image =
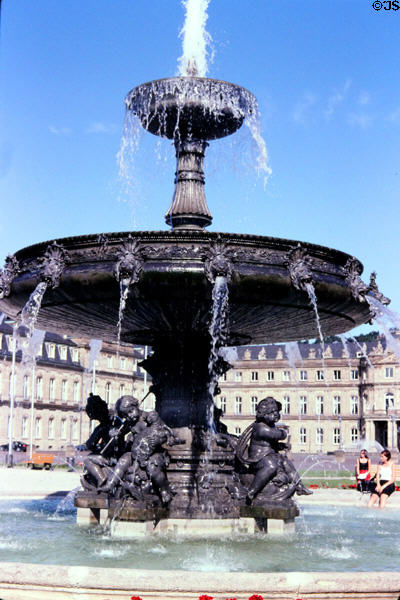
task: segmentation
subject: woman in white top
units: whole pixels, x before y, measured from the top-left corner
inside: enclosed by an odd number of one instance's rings
[[[379,500],[379,508],[383,509],[385,506],[388,498],[395,490],[395,465],[391,458],[391,454],[389,450],[383,450],[380,455],[381,459],[381,464],[377,467],[376,481],[377,481],[375,490],[372,493],[368,506],[371,507]]]

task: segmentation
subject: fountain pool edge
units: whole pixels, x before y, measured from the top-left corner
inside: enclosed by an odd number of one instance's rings
[[[197,600],[200,595],[205,594],[212,596],[216,600],[223,600],[234,597],[238,600],[247,600],[252,594],[261,594],[264,600],[323,600],[327,599],[344,600],[378,599],[397,600],[400,592],[400,572],[369,572],[367,578],[365,573],[299,572],[277,573],[195,572],[169,571],[151,571],[131,569],[99,568],[76,566],[60,566],[18,563],[0,563],[0,595],[6,600],[68,600],[88,598],[92,600],[129,600],[133,594],[145,600]]]

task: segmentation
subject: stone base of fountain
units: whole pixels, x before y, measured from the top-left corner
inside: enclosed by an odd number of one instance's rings
[[[400,586],[400,574],[396,572],[370,572],[367,577],[365,572],[308,572],[256,573],[184,571],[167,571],[136,569],[98,568],[82,566],[11,563],[1,563],[0,568],[0,588],[3,596],[15,600],[72,600],[78,597],[100,600],[111,597],[115,600],[125,600],[133,595],[150,600],[193,600],[206,593],[215,598],[235,597],[239,600],[246,600],[254,594],[259,594],[266,600],[286,600],[290,598],[305,598],[319,600],[359,600],[363,599],[376,600],[393,600],[398,597]]]

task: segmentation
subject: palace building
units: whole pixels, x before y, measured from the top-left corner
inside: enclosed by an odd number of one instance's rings
[[[394,451],[398,451],[400,439],[400,366],[398,358],[388,349],[384,336],[373,341],[360,343],[353,341],[325,343],[323,359],[321,343],[297,343],[238,347],[232,367],[219,381],[220,392],[215,401],[223,411],[222,421],[226,423],[230,432],[239,435],[253,422],[257,404],[265,396],[272,396],[282,404],[281,422],[288,426],[292,451],[296,453],[324,453],[349,448],[361,439],[376,441]],[[142,400],[149,390],[149,381],[139,362],[147,356],[147,348],[123,344],[98,343],[98,353],[94,361],[93,342],[46,333],[34,366],[21,364],[21,351],[16,352],[14,370],[12,361],[13,328],[4,321],[0,326],[0,444],[7,443],[10,411],[12,405],[13,438],[41,450],[60,450],[83,443],[96,423],[91,424],[85,412],[86,398],[91,391],[101,396],[112,409],[120,396],[129,393]],[[155,397],[150,393],[143,402],[143,409],[154,409]]]
[[[272,396],[282,404],[281,421],[289,426],[292,449],[294,453],[324,453],[352,447],[361,439],[376,440],[383,446],[395,451],[399,450],[400,404],[400,368],[399,359],[387,349],[385,339],[381,337],[375,341],[360,344],[355,341],[326,343],[323,359],[320,343],[308,343],[239,347],[233,366],[219,381],[220,393],[216,402],[224,413],[223,421],[227,424],[230,432],[240,434],[253,421],[258,401],[267,396]]]
[[[90,392],[100,395],[112,409],[119,396],[131,394],[140,399],[147,393],[148,387],[145,373],[138,363],[145,358],[146,349],[120,343],[119,349],[116,344],[103,343],[95,361],[90,341],[73,339],[46,332],[34,366],[21,364],[21,351],[16,352],[14,371],[12,357],[13,342],[13,328],[4,322],[0,326],[0,445],[8,442],[8,429],[13,395],[13,439],[29,445],[32,437],[33,447],[42,450],[60,450],[83,443],[89,436],[90,430],[96,423],[91,424],[85,412],[86,400]],[[155,398],[150,395],[144,402],[145,409],[153,408]]]

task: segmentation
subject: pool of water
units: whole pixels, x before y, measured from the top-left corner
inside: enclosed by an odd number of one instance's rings
[[[112,539],[101,527],[78,527],[75,522],[76,513],[71,503],[65,503],[56,497],[43,500],[20,500],[0,501],[0,561],[146,569],[177,570],[268,572],[291,571],[390,571],[397,569],[400,550],[400,511],[395,509],[381,511],[368,509],[363,506],[306,506],[296,521],[296,535],[271,537],[263,535],[257,537],[237,536],[220,541],[212,540],[191,541],[172,537],[141,540]]]

